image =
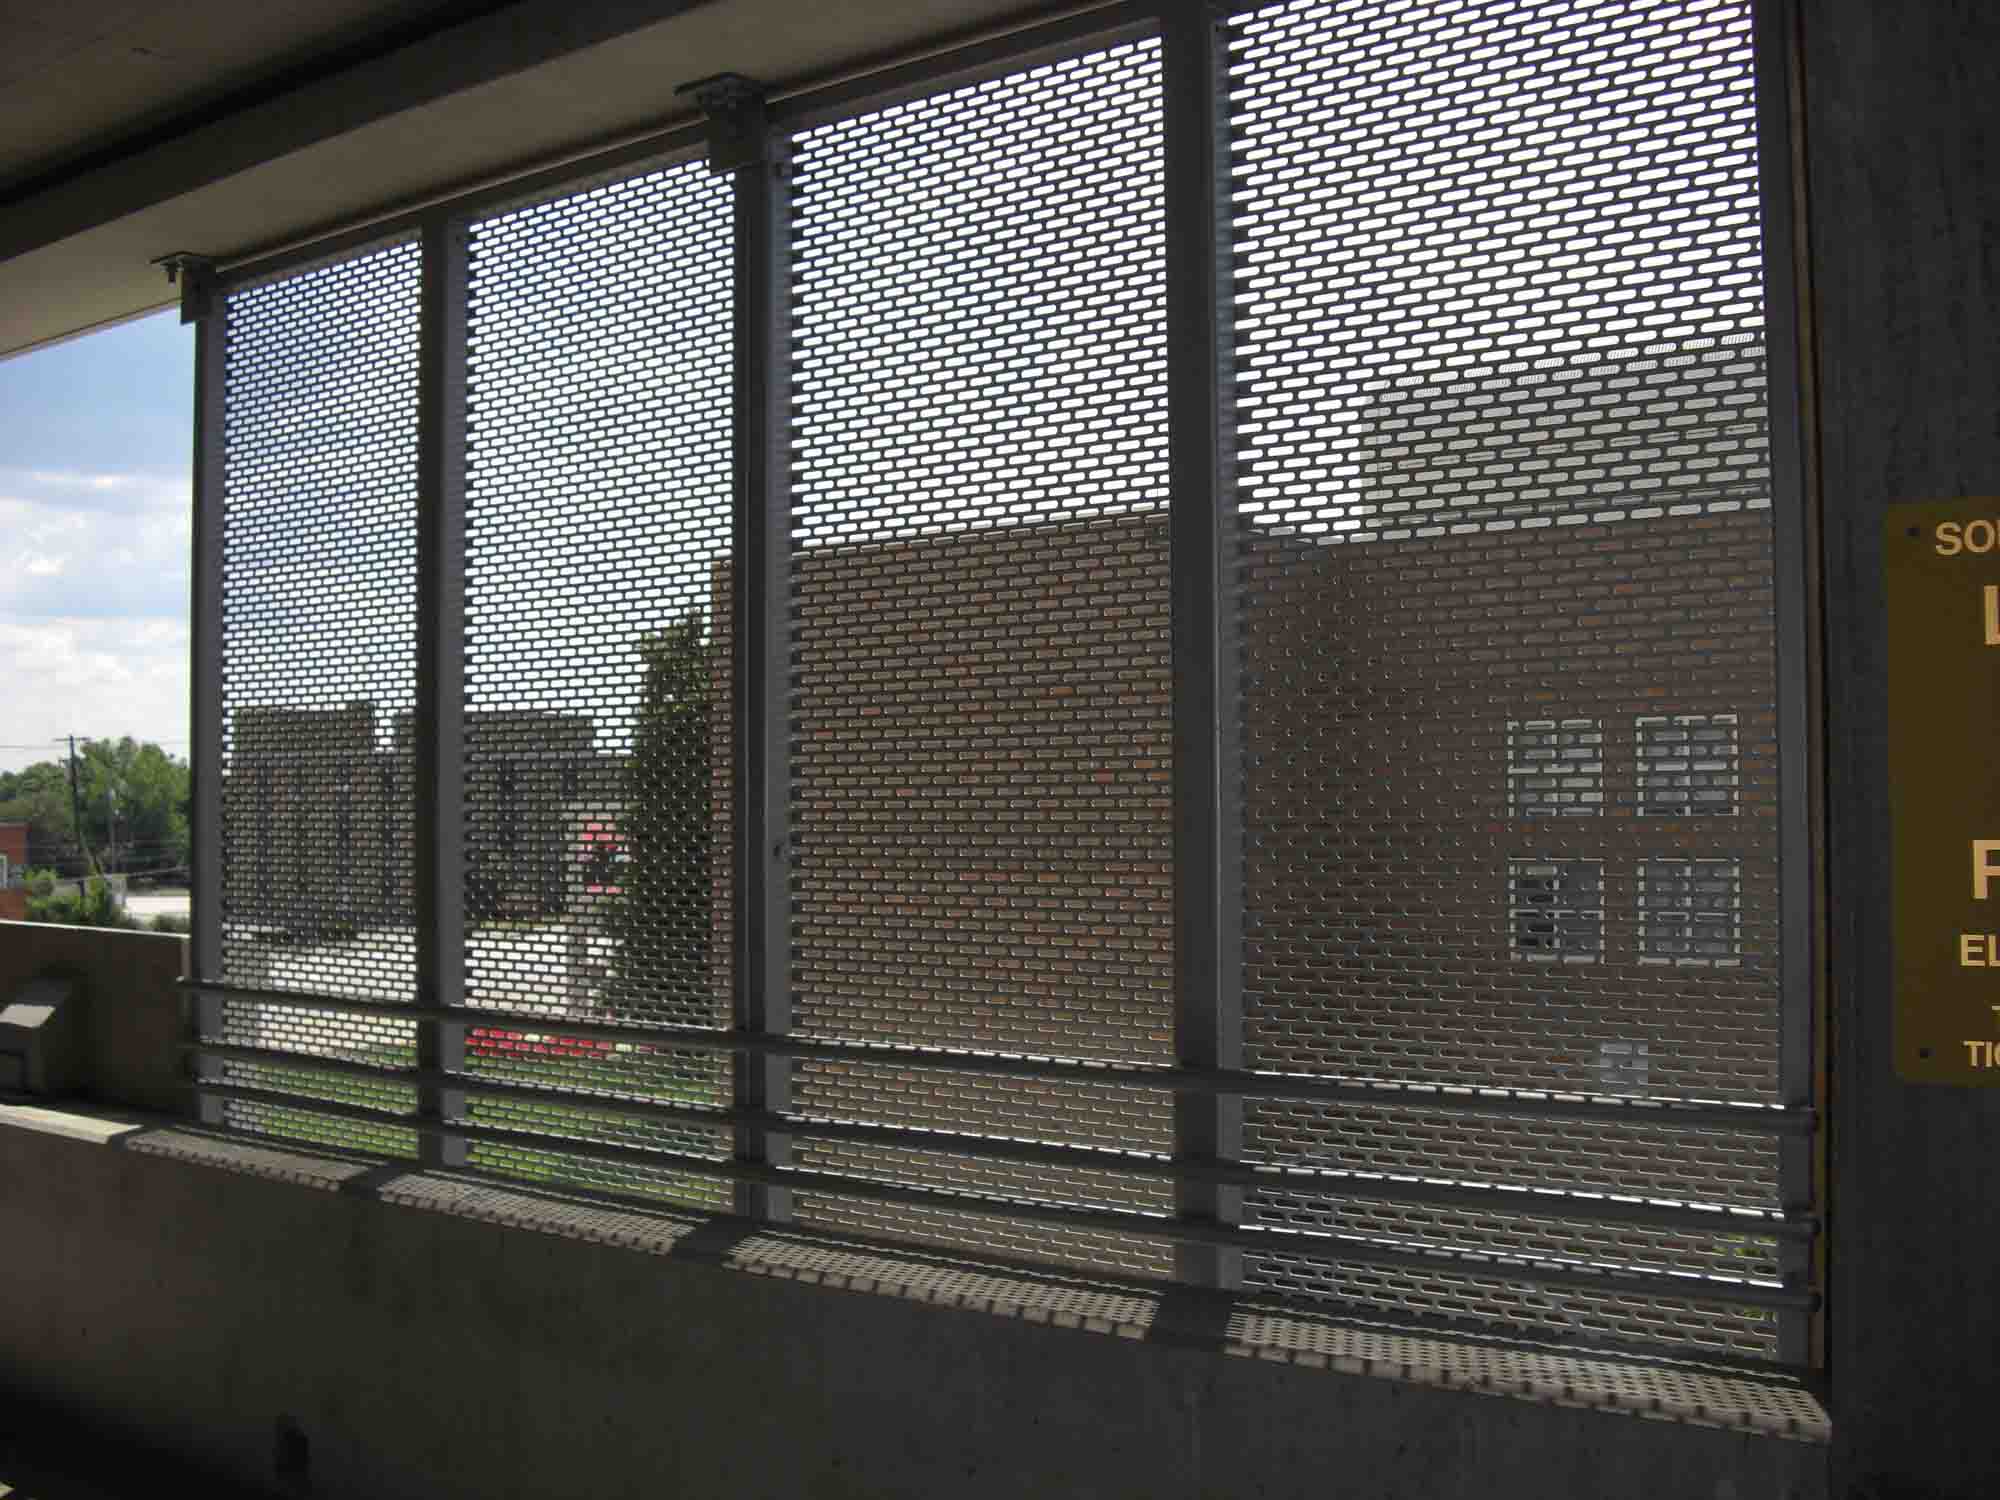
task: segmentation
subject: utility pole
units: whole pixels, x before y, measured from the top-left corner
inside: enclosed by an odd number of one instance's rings
[[[68,761],[73,821],[73,830],[79,849],[83,855],[86,866],[85,874],[96,874],[96,865],[87,845],[82,824],[79,779],[74,735],[69,735],[68,739]]]

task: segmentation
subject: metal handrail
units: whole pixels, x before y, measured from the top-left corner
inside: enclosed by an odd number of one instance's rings
[[[585,1107],[634,1118],[713,1128],[753,1125],[803,1138],[847,1140],[982,1159],[1115,1172],[1163,1182],[1195,1181],[1267,1191],[1290,1191],[1319,1197],[1414,1204],[1671,1230],[1810,1238],[1819,1226],[1812,1215],[1740,1206],[1503,1184],[1487,1184],[1334,1168],[1289,1167],[1277,1164],[1180,1162],[1163,1152],[1042,1142],[851,1121],[802,1113],[664,1103],[615,1093],[494,1080],[454,1071],[399,1068],[241,1044],[188,1041],[182,1050],[204,1057],[356,1077],[412,1088],[446,1089],[474,1095]],[[316,1103],[316,1097],[266,1089]],[[403,1114],[384,1110],[383,1117],[404,1120]]]
[[[182,991],[219,1000],[274,1005],[405,1022],[520,1029],[592,1040],[645,1043],[665,1049],[759,1054],[801,1060],[881,1064],[975,1074],[1050,1079],[1201,1094],[1390,1108],[1444,1109],[1461,1113],[1553,1119],[1637,1122],[1681,1129],[1735,1131],[1791,1136],[1809,1136],[1815,1126],[1815,1110],[1799,1107],[1450,1084],[1421,1084],[1263,1072],[1101,1062],[1014,1052],[921,1048],[889,1043],[812,1040],[738,1033],[722,1029],[609,1024],[540,1013],[472,1008],[448,1009],[301,992],[277,991],[182,980]]]
[[[1613,1296],[1649,1295],[1756,1308],[1809,1310],[1818,1304],[1816,1294],[1766,1281],[1611,1267],[1549,1257],[1520,1257],[1465,1250],[1415,1249],[1372,1238],[1302,1230],[1234,1227],[1169,1216],[909,1186],[838,1174],[724,1159],[461,1122],[446,1123],[429,1118],[210,1080],[195,1080],[194,1090],[205,1096],[290,1108],[412,1131],[417,1135],[519,1148],[867,1200],[955,1210],[1081,1229],[1272,1253],[1318,1253],[1349,1262],[1542,1284]]]

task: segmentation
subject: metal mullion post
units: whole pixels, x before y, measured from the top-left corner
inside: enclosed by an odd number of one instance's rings
[[[1176,1053],[1181,1067],[1239,1069],[1243,1057],[1242,958],[1241,640],[1236,620],[1238,537],[1232,473],[1233,382],[1228,238],[1228,110],[1226,18],[1210,4],[1191,0],[1163,12],[1165,287],[1167,329],[1173,674],[1175,1013]],[[1175,1159],[1190,1164],[1236,1162],[1243,1153],[1243,1102],[1239,1095],[1180,1092],[1175,1099]],[[1230,1288],[1241,1284],[1243,1251],[1225,1246],[1181,1245],[1176,1250],[1176,1276],[1189,1284]],[[1185,1220],[1231,1226],[1242,1221],[1243,1189],[1181,1179],[1177,1212]]]
[[[684,86],[711,119],[710,166],[732,174],[734,201],[733,507],[730,586],[733,837],[730,855],[736,937],[732,977],[732,1025],[744,1036],[781,1036],[790,1028],[789,922],[790,589],[789,378],[790,192],[786,133],[771,126],[761,86],[735,74]],[[791,1063],[782,1056],[739,1050],[732,1058],[732,1101],[739,1108],[783,1113],[791,1104]],[[763,1125],[741,1124],[732,1131],[735,1160],[754,1166],[786,1167],[793,1161],[791,1136]],[[765,1182],[737,1181],[734,1211],[762,1222],[788,1222],[794,1211],[790,1189]]]
[[[1755,9],[1755,70],[1765,286],[1765,329],[1770,418],[1777,674],[1776,725],[1779,791],[1780,969],[1779,1091],[1786,1108],[1807,1109],[1818,1103],[1821,1035],[1817,1014],[1824,949],[1819,918],[1822,849],[1816,811],[1823,803],[1819,640],[1818,495],[1813,424],[1811,336],[1802,210],[1803,172],[1797,132],[1797,13],[1793,0],[1760,0]],[[1779,1138],[1779,1200],[1786,1211],[1805,1213],[1817,1207],[1823,1138],[1817,1133]],[[1816,1363],[1816,1317],[1807,1311],[1778,1311],[1778,1358],[1800,1368]],[[1814,1244],[1782,1239],[1778,1250],[1780,1275],[1788,1289],[1812,1286]]]
[[[463,855],[463,590],[465,485],[466,327],[469,299],[466,225],[461,220],[440,217],[427,221],[422,232],[422,261],[416,631],[416,684],[412,741],[416,1003],[450,1010],[463,1004],[464,942]],[[418,1066],[429,1071],[459,1072],[464,1066],[465,1026],[428,1020],[417,1025]],[[428,1085],[417,1092],[421,1117],[447,1124],[465,1117],[465,1092]],[[465,1140],[454,1133],[419,1135],[420,1160],[427,1166],[463,1165],[468,1157]]]
[[[222,949],[223,772],[222,693],[224,519],[226,417],[227,297],[211,295],[196,322],[195,351],[194,475],[191,575],[190,832],[191,934],[188,947],[189,978],[203,983],[223,980]],[[224,1034],[224,999],[197,993],[195,1020],[199,1039],[220,1039]],[[197,1093],[193,1099],[196,1118],[207,1124],[223,1124],[225,1101]],[[221,1062],[196,1057],[196,1077],[215,1080],[224,1072]],[[189,280],[206,274],[206,269],[183,263],[178,273]]]

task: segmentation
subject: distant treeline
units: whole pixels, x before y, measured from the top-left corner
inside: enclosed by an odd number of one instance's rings
[[[187,763],[166,753],[157,744],[127,738],[78,742],[73,783],[68,758],[46,760],[14,772],[0,772],[0,822],[21,821],[29,825],[29,864],[75,878],[99,871],[140,873],[184,868],[188,863],[190,775]]]

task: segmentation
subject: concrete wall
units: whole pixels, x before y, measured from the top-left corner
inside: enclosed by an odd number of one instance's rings
[[[185,1034],[184,1003],[173,986],[186,971],[187,939],[174,935],[0,921],[0,1004],[29,980],[49,974],[72,978],[84,1013],[86,1097],[102,1102],[169,1111],[186,1109],[185,1074],[177,1045]]]
[[[1816,1500],[1824,1494],[1824,1448],[1818,1444],[1403,1383],[1082,1330],[726,1269],[727,1245],[677,1239],[664,1255],[583,1240],[554,1212],[539,1233],[378,1200],[382,1176],[329,1191],[148,1155],[144,1133],[107,1145],[11,1127],[0,1112],[0,1173],[12,1284],[33,1294],[0,1296],[0,1403],[19,1396],[248,1481],[272,1481],[280,1423],[305,1436],[310,1474],[282,1492],[388,1500],[549,1496],[913,1497],[1128,1496],[1149,1500],[1346,1495],[1408,1499]]]

